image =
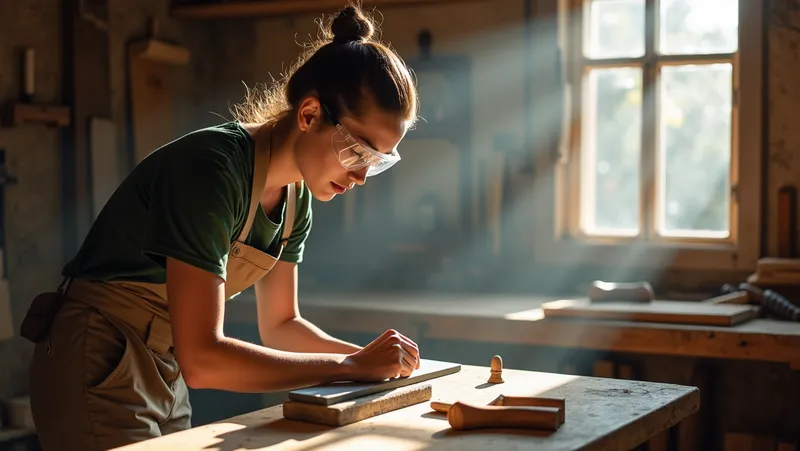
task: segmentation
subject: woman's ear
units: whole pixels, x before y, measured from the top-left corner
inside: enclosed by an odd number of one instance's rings
[[[321,123],[321,117],[322,111],[320,102],[316,97],[308,96],[299,105],[297,118],[298,122],[298,127],[301,132],[313,131],[319,127]]]

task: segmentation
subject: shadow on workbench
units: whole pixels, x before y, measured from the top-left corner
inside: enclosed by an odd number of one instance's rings
[[[216,437],[221,441],[213,446],[216,451],[259,450],[292,442],[297,449],[308,451],[327,448],[335,443],[340,444],[346,441],[360,441],[366,436],[380,436],[382,441],[412,441],[420,445],[417,449],[422,450],[425,443],[435,440],[465,436],[483,436],[488,438],[502,434],[506,439],[515,437],[520,440],[547,437],[555,432],[512,429],[504,430],[498,429],[470,431],[457,431],[450,428],[445,415],[429,412],[420,416],[424,418],[433,418],[442,421],[442,429],[434,432],[423,430],[400,424],[392,424],[391,428],[375,429],[340,430],[340,428],[319,425],[298,421],[282,419],[272,420],[261,425],[223,433]]]
[[[473,435],[478,434],[496,434],[501,431],[504,435],[511,434],[538,437],[548,437],[555,433],[555,431],[539,430],[502,429],[478,430],[463,432],[448,428],[432,434],[432,438],[444,438],[457,436],[465,434],[469,434]],[[420,416],[423,418],[435,419],[447,422],[447,415],[441,412],[431,411]]]

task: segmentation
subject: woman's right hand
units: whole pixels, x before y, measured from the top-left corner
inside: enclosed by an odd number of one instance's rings
[[[353,381],[380,381],[397,377],[408,377],[414,370],[419,368],[420,356],[417,344],[397,331],[390,329],[360,350],[348,356],[347,361],[353,368]]]

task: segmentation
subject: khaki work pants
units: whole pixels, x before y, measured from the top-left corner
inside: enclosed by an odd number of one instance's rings
[[[30,395],[32,411],[40,442],[45,451],[94,451],[105,450],[190,428],[191,411],[187,389],[171,347],[166,347],[149,336],[154,328],[146,319],[154,316],[109,290],[83,289],[74,281],[67,294],[68,298],[57,315],[48,338],[36,344],[30,370]],[[98,303],[112,307],[104,310],[97,307]],[[128,312],[115,306],[127,306]]]

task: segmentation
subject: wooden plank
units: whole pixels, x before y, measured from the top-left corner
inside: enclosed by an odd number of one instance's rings
[[[655,301],[646,304],[636,303],[609,302],[605,303],[591,303],[586,300],[560,300],[541,305],[545,317],[608,319],[631,321],[725,326],[732,326],[751,320],[757,316],[757,311],[750,305],[708,304],[699,302],[677,301]]]
[[[705,299],[701,302],[708,304],[750,304],[750,296],[749,292],[743,290],[716,296],[711,298]]]
[[[381,392],[429,380],[458,372],[461,368],[461,364],[426,359],[422,359],[420,366],[410,377],[392,379],[382,382],[371,383],[341,382],[321,385],[290,391],[288,395],[289,400],[322,405],[330,405]]]
[[[456,450],[535,449],[539,451],[574,449],[597,450],[618,450],[635,448],[652,436],[673,426],[699,408],[699,392],[695,387],[639,381],[627,381],[508,369],[503,370],[504,384],[486,385],[488,366],[465,365],[460,372],[432,380],[434,399],[446,402],[462,401],[484,406],[500,395],[532,397],[542,396],[564,398],[571,411],[557,433],[532,430],[509,430],[497,429],[469,432],[454,431],[449,425],[445,415],[434,411],[428,403],[421,403],[373,417],[367,420],[333,428],[283,418],[281,406],[276,406],[123,447],[119,451],[150,451],[173,450],[196,451],[223,448],[227,450],[309,450],[314,449],[381,450]]]
[[[430,383],[424,382],[342,402],[330,405],[321,405],[289,400],[283,403],[282,408],[284,418],[332,426],[342,426],[416,404],[430,400],[432,395],[432,387]]]
[[[12,117],[12,121],[13,125],[18,126],[29,124],[42,124],[55,127],[67,127],[70,123],[70,108],[65,106],[57,105],[27,104],[21,103],[13,104]]]
[[[291,0],[247,1],[241,0],[210,4],[201,3],[177,5],[173,6],[171,12],[174,17],[183,18],[206,19],[221,19],[260,16],[270,16],[307,13],[334,12],[346,4],[340,0]],[[366,0],[364,6],[402,6],[406,5],[439,3],[465,1],[463,0]]]

